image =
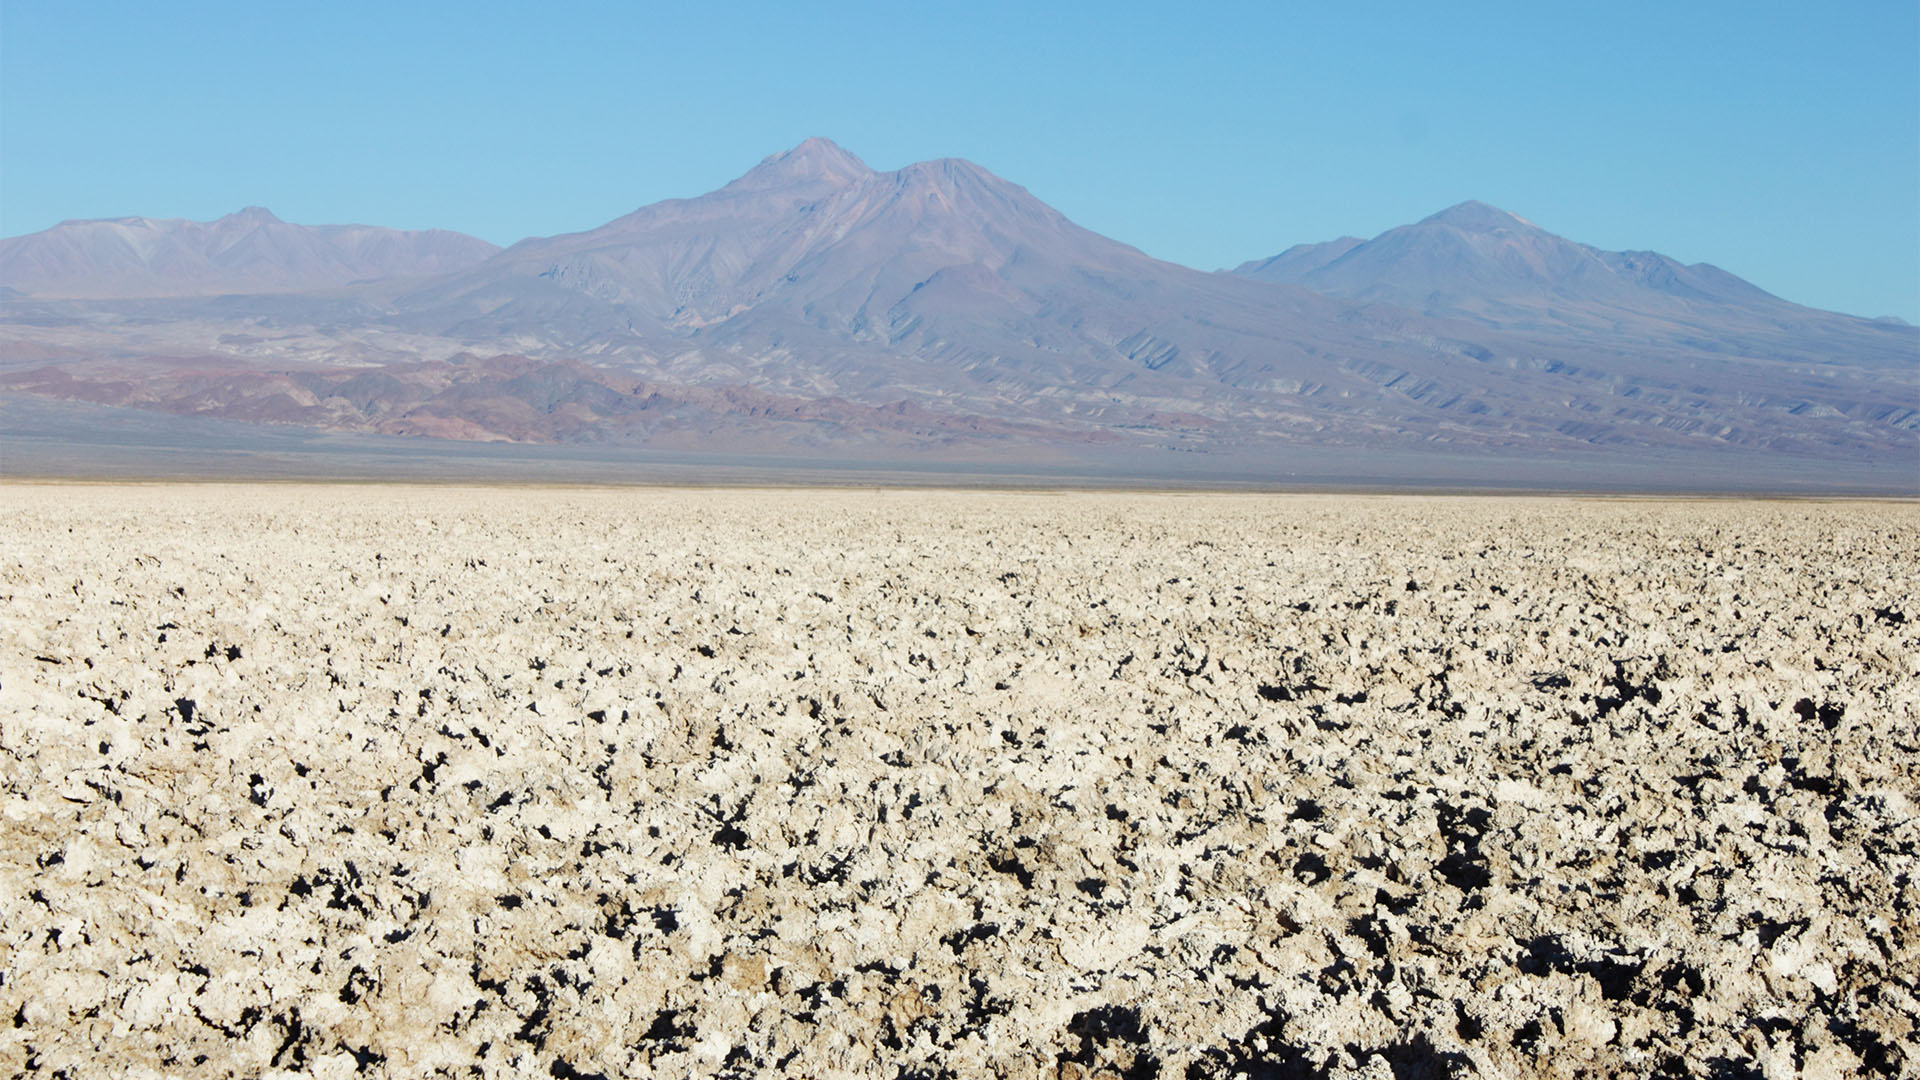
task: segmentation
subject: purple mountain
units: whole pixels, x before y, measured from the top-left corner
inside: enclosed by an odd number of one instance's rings
[[[448,272],[303,293],[91,303],[16,296],[1,301],[0,376],[15,393],[336,430],[638,446],[1027,459],[1051,446],[1093,447],[1123,471],[1156,454],[1200,454],[1257,474],[1287,468],[1301,453],[1474,456],[1483,472],[1554,456],[1615,463],[1716,455],[1722,469],[1793,460],[1896,470],[1920,448],[1920,331],[1793,306],[1711,267],[1686,267],[1654,255],[1598,252],[1476,203],[1378,237],[1299,248],[1231,275],[1178,267],[1080,227],[1015,184],[969,162],[947,158],[879,172],[825,139],[810,139],[707,195],[651,204],[590,231],[530,240]]]
[[[1608,345],[1642,344],[1783,359],[1893,366],[1914,361],[1914,338],[1890,323],[1811,309],[1784,300],[1705,262],[1687,265],[1653,251],[1609,252],[1559,237],[1518,216],[1472,200],[1365,241],[1350,236],[1326,243],[1298,245],[1270,258],[1241,264],[1233,274],[1264,281],[1304,286],[1327,295],[1360,302],[1391,304],[1441,318],[1463,320],[1498,329]]]
[[[263,207],[251,207],[210,222],[135,217],[99,220],[71,220],[34,234],[0,240],[0,285],[30,296],[56,298],[137,298],[307,291],[374,279],[417,276],[460,269],[478,263],[499,249],[472,236],[440,230],[411,232],[357,225],[305,226],[284,223]]]

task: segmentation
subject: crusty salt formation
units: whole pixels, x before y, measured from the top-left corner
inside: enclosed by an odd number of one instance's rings
[[[4,615],[0,678],[0,1072],[40,1074],[969,1077],[1910,1075],[1915,1070],[1920,759],[1920,508],[1901,503],[1626,502],[1504,499],[290,487],[13,486],[0,489]]]

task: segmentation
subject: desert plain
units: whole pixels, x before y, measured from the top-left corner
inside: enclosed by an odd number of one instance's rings
[[[21,1075],[935,1077],[1912,1076],[1919,1067],[1920,507],[1912,503],[1064,493],[7,483],[0,503],[0,1072]]]

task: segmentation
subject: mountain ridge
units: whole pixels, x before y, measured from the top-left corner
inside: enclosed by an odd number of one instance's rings
[[[1298,246],[1229,274],[1175,266],[1079,226],[1018,184],[954,157],[879,172],[827,139],[807,139],[707,194],[646,204],[591,230],[529,239],[449,272],[280,294],[71,302],[4,293],[0,370],[10,391],[102,404],[375,433],[687,447],[701,439],[943,454],[973,442],[1016,454],[1055,444],[1282,461],[1303,448],[1482,455],[1490,462],[1542,455],[1751,454],[1755,459],[1872,460],[1913,453],[1920,430],[1913,331],[1792,306],[1705,264],[1688,267],[1652,253],[1602,253],[1483,203],[1462,203],[1378,237]],[[434,367],[461,353],[550,365],[546,381]],[[1353,297],[1328,289],[1326,268],[1374,277]],[[1444,288],[1396,296],[1409,277],[1444,271]],[[903,427],[878,418],[897,407],[923,418]],[[1259,281],[1253,266],[1315,281]],[[643,410],[627,398],[641,385],[659,400]],[[754,416],[789,416],[755,437]],[[445,375],[458,388],[422,389]],[[552,378],[575,387],[555,398]]]
[[[431,274],[476,264],[500,250],[489,242],[447,230],[398,230],[366,225],[295,225],[283,221],[264,207],[250,206],[208,222],[131,216],[99,219],[69,219],[40,232],[0,240],[0,286],[38,297],[120,299],[310,291],[372,279]]]
[[[1875,321],[1793,304],[1709,262],[1686,264],[1655,251],[1608,251],[1561,237],[1522,217],[1471,199],[1365,240],[1296,245],[1271,258],[1244,262],[1230,273],[1273,283],[1295,285],[1354,302],[1392,304],[1433,317],[1474,322],[1493,328],[1596,344],[1668,343],[1681,338],[1698,347],[1777,359],[1858,358],[1886,367],[1907,361],[1912,353],[1876,329]]]

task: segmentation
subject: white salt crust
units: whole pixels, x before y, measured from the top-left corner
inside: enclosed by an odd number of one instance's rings
[[[1911,504],[923,493],[498,490],[380,487],[11,486],[0,495],[0,1074],[92,1075],[1015,1077],[1913,1075],[1916,1045],[1920,510]]]

